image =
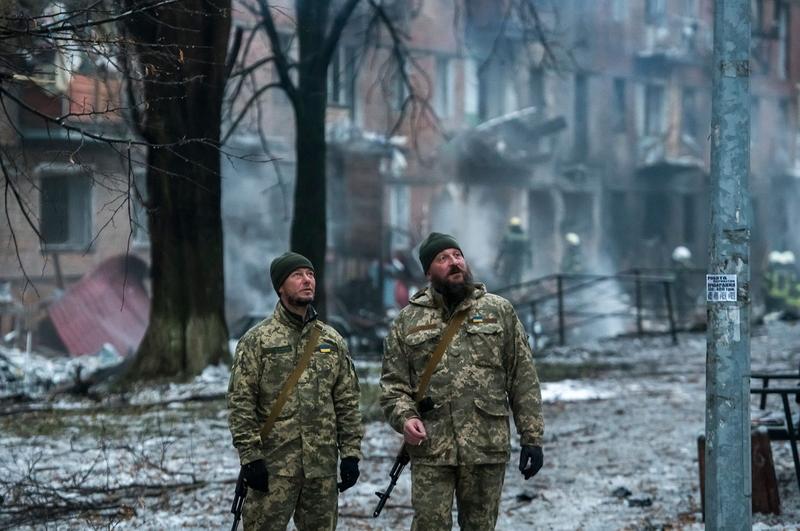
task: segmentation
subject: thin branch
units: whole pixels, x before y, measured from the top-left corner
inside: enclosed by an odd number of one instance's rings
[[[332,57],[339,43],[343,31],[356,7],[361,0],[347,0],[347,4],[343,5],[335,17],[328,35],[325,40],[322,46],[322,51],[321,58],[326,68],[330,63]]]
[[[299,105],[297,89],[290,76],[290,66],[287,56],[288,50],[283,50],[281,45],[280,40],[270,9],[265,0],[259,0],[258,5],[262,17],[261,21],[265,31],[269,38],[275,61],[276,70],[280,80],[281,87],[285,92],[295,108]]]
[[[52,38],[54,32],[76,32],[82,29],[100,26],[124,20],[130,17],[176,3],[180,3],[182,0],[160,0],[151,4],[141,6],[107,18],[88,22],[80,24],[64,24],[65,20],[58,20],[51,23],[40,26],[39,29],[21,31],[9,29],[4,26],[0,28],[0,39],[4,39],[17,36],[39,36],[47,38]],[[86,13],[90,13],[89,9],[81,10],[76,14],[72,14],[71,18]],[[22,20],[27,21],[32,19],[22,19],[3,17],[7,20],[17,21]]]
[[[283,88],[283,84],[279,82],[274,83],[269,83],[260,87],[248,98],[247,102],[243,105],[241,110],[237,117],[233,122],[227,132],[222,138],[221,145],[224,145],[230,137],[235,131],[242,119],[247,115],[250,110],[250,106],[265,92],[274,88]]]

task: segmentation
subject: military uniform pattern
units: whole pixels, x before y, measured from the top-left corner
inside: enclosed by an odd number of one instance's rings
[[[313,479],[278,476],[270,479],[268,494],[250,489],[243,508],[243,522],[245,530],[272,531],[285,531],[294,511],[294,522],[299,530],[319,531],[334,530],[337,522],[337,511],[338,495],[335,477],[329,477]]]
[[[504,481],[505,465],[501,464],[462,466],[434,466],[415,464],[412,468],[412,504],[416,510],[412,525],[412,531],[452,530],[452,513],[453,491],[457,493],[458,523],[461,531],[482,531],[494,529],[499,511],[500,497]]]
[[[434,409],[420,414],[414,399],[421,375],[446,326],[446,317],[441,297],[429,287],[419,292],[397,317],[387,338],[381,381],[381,406],[391,426],[401,434],[406,419],[420,417],[425,425],[428,438],[420,446],[408,447],[413,463],[448,465],[506,463],[510,453],[509,415],[512,414],[523,445],[541,445],[543,434],[540,387],[526,334],[510,303],[501,297],[487,293],[481,284],[471,297],[467,298],[454,312],[467,308],[468,314],[432,375],[427,394],[433,399]]]
[[[243,506],[251,521],[260,521],[256,513],[259,509],[267,519],[269,507],[284,501],[289,504],[293,498],[280,487],[283,477],[299,480],[324,480],[335,485],[338,457],[361,457],[362,421],[359,409],[359,389],[357,377],[344,340],[333,328],[318,321],[303,324],[293,318],[279,302],[274,314],[246,333],[238,344],[232,368],[228,391],[229,427],[242,464],[264,458],[269,474],[270,488],[276,491],[273,497],[260,496],[251,488]],[[270,434],[264,442],[259,433],[284,383],[302,355],[312,327],[321,325],[322,331],[309,363],[281,411]],[[307,498],[306,488],[301,488],[295,503],[282,508],[290,514],[297,505],[295,521],[299,528],[300,508],[315,501]],[[336,512],[335,502],[332,511]]]

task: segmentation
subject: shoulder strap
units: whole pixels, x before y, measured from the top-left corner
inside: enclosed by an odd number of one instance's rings
[[[432,374],[461,324],[465,318],[470,309],[468,307],[454,315],[449,322],[441,338],[424,369],[418,388],[415,399],[417,403],[424,399]]]
[[[262,441],[266,440],[277,418],[284,406],[291,392],[307,366],[321,333],[321,327],[315,323],[312,328],[302,355],[294,369],[290,374],[282,387],[276,400],[271,409],[269,414],[260,431]]]

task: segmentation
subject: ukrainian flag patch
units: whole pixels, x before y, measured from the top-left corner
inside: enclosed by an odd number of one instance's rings
[[[331,345],[327,343],[323,343],[319,345],[318,350],[321,353],[330,353],[332,350],[332,345]]]
[[[481,324],[485,321],[484,320],[483,316],[481,314],[477,314],[473,316],[472,315],[470,322],[472,324]]]

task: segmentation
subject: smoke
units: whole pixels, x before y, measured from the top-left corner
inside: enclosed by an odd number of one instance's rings
[[[269,314],[278,300],[269,277],[269,264],[273,258],[286,251],[289,244],[289,225],[291,206],[288,202],[292,192],[292,181],[294,174],[292,167],[283,163],[281,174],[285,186],[281,186],[274,163],[264,162],[265,156],[258,143],[238,138],[232,146],[226,146],[226,151],[239,156],[223,158],[222,163],[223,216],[226,305],[226,314],[230,324],[246,314]]]

